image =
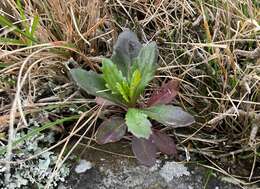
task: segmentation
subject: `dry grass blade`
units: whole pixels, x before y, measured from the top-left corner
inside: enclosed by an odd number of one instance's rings
[[[14,0],[0,1],[2,19],[0,33],[0,133],[7,137],[0,140],[0,145],[8,148],[4,158],[0,162],[6,164],[7,173],[12,165],[28,161],[64,143],[49,182],[45,187],[48,188],[53,179],[76,146],[64,157],[64,152],[72,136],[78,137],[77,146],[83,138],[87,138],[89,142],[86,147],[95,149],[90,144],[97,120],[105,113],[109,112],[106,108],[98,109],[93,105],[95,101],[92,96],[82,97],[71,81],[68,71],[69,67],[81,67],[88,70],[99,71],[102,57],[107,57],[111,55],[116,33],[127,27],[136,32],[142,42],[156,41],[160,51],[160,58],[156,76],[142,98],[146,100],[158,86],[170,79],[176,79],[180,84],[179,96],[173,102],[196,116],[197,124],[189,128],[175,130],[173,135],[179,142],[178,149],[189,155],[195,154],[205,161],[205,166],[219,172],[231,178],[241,185],[248,185],[259,182],[260,164],[259,152],[260,142],[259,122],[260,108],[260,46],[259,2],[254,0],[242,1],[221,0],[199,1],[184,0],[180,1],[158,0],[154,1],[138,0],[81,1],[49,0],[40,1],[34,0],[21,1],[20,5]],[[48,117],[47,121],[53,121],[78,114],[83,116],[82,112],[95,111],[94,115],[87,114],[88,127],[83,135],[78,133],[84,126],[81,118],[74,126],[73,130],[47,149],[39,153],[21,160],[15,160],[12,155],[17,132],[31,129],[30,119],[37,119],[47,113]],[[234,165],[239,165],[240,171],[229,163],[232,159]],[[43,125],[47,119],[40,119],[39,123]],[[11,174],[6,174],[6,181]],[[108,152],[112,154],[120,154],[116,152]]]

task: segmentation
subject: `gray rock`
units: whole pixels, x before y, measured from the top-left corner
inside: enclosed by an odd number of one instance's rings
[[[208,188],[213,189],[217,188],[222,189],[237,189],[241,188],[233,184],[222,181],[220,177],[215,174],[208,179],[208,170],[202,167],[179,163],[171,160],[164,161],[157,161],[156,165],[150,168],[143,166],[137,164],[135,159],[131,158],[126,158],[116,155],[112,155],[99,151],[92,150],[88,149],[82,158],[83,158],[93,163],[93,168],[83,173],[79,174],[72,172],[68,180],[67,188],[78,189],[155,189],[197,189]],[[126,145],[119,146],[114,144],[112,145],[107,145],[110,151],[121,149],[121,153],[130,154]]]

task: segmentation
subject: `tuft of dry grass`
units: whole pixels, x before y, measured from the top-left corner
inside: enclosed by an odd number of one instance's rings
[[[0,143],[4,145],[9,145],[5,163],[10,164],[15,132],[31,126],[27,123],[27,118],[48,112],[47,121],[52,121],[57,119],[93,109],[93,97],[86,99],[79,94],[70,79],[67,68],[73,61],[68,61],[71,57],[77,62],[76,66],[98,71],[101,57],[111,55],[113,44],[118,34],[122,29],[127,27],[135,31],[143,42],[154,40],[158,44],[160,52],[159,67],[156,78],[147,91],[147,95],[160,83],[170,78],[175,78],[181,82],[181,90],[175,102],[196,116],[197,124],[187,129],[168,130],[179,142],[178,149],[188,154],[198,154],[205,166],[229,176],[242,185],[247,185],[258,182],[260,177],[259,156],[260,135],[259,133],[260,113],[260,4],[257,0],[238,1],[226,0],[214,0],[204,1],[186,0],[180,1],[158,0],[153,1],[143,0],[113,0],[103,1],[99,0],[87,1],[76,0],[72,1],[58,0],[47,1],[26,0],[22,1],[26,21],[19,11],[15,0],[8,0],[4,3],[0,2],[1,14],[12,22],[14,27],[0,27],[0,36],[7,39],[12,38],[19,41],[0,40],[0,133],[5,133],[8,137]],[[25,32],[27,26],[32,28],[32,20],[36,15],[40,18],[33,37],[38,40],[27,44],[28,38],[17,31],[14,26]],[[69,136],[62,140],[67,143],[82,127],[78,122]],[[76,110],[68,115],[62,111],[62,107],[67,107]],[[97,117],[92,117],[94,121],[90,125],[94,126],[99,116],[99,110],[95,109]],[[60,165],[63,161],[59,160],[53,174],[57,172]],[[60,154],[60,158],[64,155],[64,148]]]

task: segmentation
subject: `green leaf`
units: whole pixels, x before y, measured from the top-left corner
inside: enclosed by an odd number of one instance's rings
[[[154,77],[157,65],[158,53],[158,51],[157,46],[155,42],[152,42],[143,47],[140,52],[137,58],[135,58],[131,69],[133,74],[137,68],[141,73],[142,80],[141,81],[137,90],[139,94],[140,93],[141,94],[145,88]]]
[[[145,114],[140,110],[132,108],[129,108],[126,115],[126,122],[128,129],[128,131],[132,133],[135,136],[139,138],[143,138],[148,139],[151,134],[152,134],[151,125],[150,121],[147,119],[147,115]]]
[[[98,74],[92,71],[86,71],[82,69],[77,69],[71,69],[70,73],[71,73],[73,79],[77,84],[77,85],[91,95],[98,96],[102,97],[106,99],[114,102],[118,104],[122,104],[121,98],[115,95],[112,95],[109,91],[108,93],[107,89],[105,85],[105,82],[101,75]]]
[[[170,126],[175,128],[178,127],[184,127],[190,125],[195,122],[195,120],[193,116],[186,112],[181,108],[176,106],[168,105],[156,105],[158,106],[153,106],[149,108],[144,109],[143,112],[148,115],[148,117],[157,121],[167,126]]]
[[[118,90],[117,84],[118,82],[121,86],[122,83],[126,83],[126,79],[127,78],[123,77],[122,73],[113,62],[109,59],[103,59],[102,63],[102,67],[103,77],[106,82],[107,86],[112,92],[113,93],[117,94],[120,93]],[[122,87],[123,89],[123,86]]]
[[[129,85],[125,77],[123,76],[121,71],[117,69],[117,66],[109,59],[103,59],[102,66],[103,77],[106,82],[106,87],[112,91],[112,94],[120,94],[126,103],[128,103],[130,98],[129,97]]]
[[[73,80],[76,81],[77,84],[88,93],[92,95],[98,96],[97,90],[98,91],[102,91],[106,89],[105,85],[105,81],[103,80],[101,76],[96,73],[92,71],[86,71],[82,69],[78,69],[78,68],[76,69],[71,69],[70,73],[71,73]],[[101,94],[103,93],[98,93]]]
[[[141,79],[141,74],[139,70],[137,68],[134,72],[130,82],[130,98],[134,100],[141,94],[139,94],[137,93],[137,89],[140,83],[142,78]]]
[[[129,30],[126,30],[119,34],[117,41],[114,46],[113,53],[112,58],[111,56],[112,61],[116,64],[119,70],[121,70],[121,71],[125,77],[129,78],[130,73],[130,69],[132,62],[133,58],[137,57],[142,46],[137,37],[136,34]]]
[[[129,95],[128,94],[129,88],[126,82],[121,83],[123,84],[117,83],[116,86],[119,92],[122,96],[126,102],[129,102]]]

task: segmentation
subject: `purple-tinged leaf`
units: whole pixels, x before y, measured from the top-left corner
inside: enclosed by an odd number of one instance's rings
[[[158,131],[154,131],[152,135],[152,139],[158,150],[165,154],[170,155],[175,155],[177,153],[176,150],[176,146],[173,139],[166,134],[162,133]]]
[[[99,127],[96,133],[96,140],[98,144],[105,144],[107,143],[119,141],[125,134],[126,130],[126,125],[124,119],[120,117],[112,117],[111,119],[107,120],[104,121]]]
[[[132,149],[135,156],[141,164],[148,166],[151,166],[155,164],[156,162],[156,152],[157,152],[155,144],[153,143],[151,137],[150,139],[138,138],[134,136],[133,135],[132,142]]]
[[[154,106],[144,109],[143,108],[143,112],[151,118],[165,125],[166,126],[170,126],[174,128],[188,126],[194,123],[195,121],[194,117],[190,114],[186,112],[181,108],[176,106],[168,105],[156,105],[158,106]]]
[[[152,106],[162,104],[167,104],[171,102],[176,96],[178,92],[179,88],[179,82],[176,80],[171,80],[161,86],[159,89],[154,92],[150,98],[147,103],[147,106]]]
[[[96,97],[95,100],[98,105],[104,106],[108,106],[117,105],[117,104],[111,101],[105,99],[101,97]]]
[[[136,34],[128,29],[124,30],[126,31],[121,32],[114,46],[113,50],[113,54],[111,58],[112,61],[117,65],[118,69],[122,72],[124,76],[127,76],[129,72],[129,69],[131,66],[133,59],[137,57],[142,47],[142,44],[140,43]]]

